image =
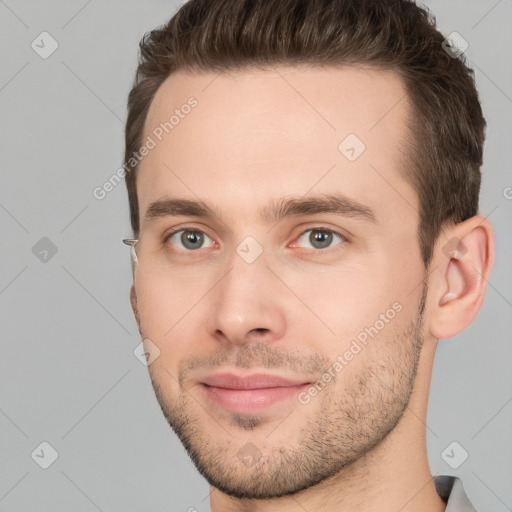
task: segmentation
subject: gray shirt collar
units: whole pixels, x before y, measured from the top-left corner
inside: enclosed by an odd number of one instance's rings
[[[476,510],[469,500],[464,490],[462,482],[458,477],[445,475],[440,475],[438,476],[434,476],[434,481],[437,492],[442,499],[447,502],[447,506],[444,512],[477,512]]]

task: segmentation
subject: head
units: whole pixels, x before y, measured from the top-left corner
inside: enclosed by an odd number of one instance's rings
[[[453,336],[470,324],[480,307],[492,261],[492,231],[487,221],[477,215],[485,124],[471,72],[462,60],[446,53],[432,16],[410,1],[191,0],[165,25],[143,37],[135,83],[129,95],[125,163],[132,229],[139,241],[131,300],[148,352],[156,348],[160,354],[148,368],[163,413],[184,444],[199,470],[216,488],[236,497],[269,498],[295,493],[319,483],[370,457],[400,423],[414,393],[418,370],[425,379],[437,338]],[[242,378],[265,374],[288,382],[276,392],[226,391],[226,373]],[[426,394],[413,398],[425,407]]]
[[[429,265],[436,240],[445,224],[461,222],[477,214],[484,138],[485,123],[474,82],[473,71],[459,58],[454,58],[443,49],[444,36],[436,30],[434,16],[410,1],[363,1],[357,0],[304,2],[287,0],[277,3],[222,0],[213,2],[205,0],[186,3],[167,24],[145,35],[140,44],[141,56],[134,85],[129,96],[126,130],[125,163],[132,229],[137,237],[141,225],[136,183],[139,158],[133,158],[143,144],[143,130],[149,107],[159,87],[171,74],[181,70],[216,72],[247,69],[282,64],[346,67],[356,65],[392,71],[401,79],[411,108],[408,124],[410,135],[400,171],[415,190],[419,199],[418,241],[425,266]]]

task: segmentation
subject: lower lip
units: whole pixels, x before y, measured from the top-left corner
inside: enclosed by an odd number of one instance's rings
[[[265,409],[276,403],[294,396],[302,390],[310,386],[308,384],[286,387],[280,387],[253,389],[231,389],[208,386],[203,384],[202,387],[210,400],[224,408],[232,412],[241,413],[252,413]]]

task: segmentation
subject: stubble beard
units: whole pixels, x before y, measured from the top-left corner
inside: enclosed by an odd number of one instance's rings
[[[178,397],[169,397],[161,387],[155,375],[150,371],[152,385],[165,418],[184,446],[197,469],[210,484],[227,495],[241,499],[272,499],[294,494],[334,477],[355,462],[367,458],[398,425],[409,402],[414,385],[422,346],[422,323],[426,294],[425,285],[416,318],[391,339],[382,340],[383,332],[364,349],[368,362],[361,373],[343,381],[343,370],[338,378],[343,386],[329,385],[313,400],[319,400],[314,415],[293,432],[286,432],[280,437],[275,433],[267,437],[259,434],[259,428],[267,422],[262,415],[231,415],[230,424],[225,429],[219,422],[212,428],[205,427],[204,417],[207,413],[188,392],[182,391]],[[239,442],[236,435],[237,428],[246,439],[247,431],[255,432],[254,443]],[[242,458],[239,453],[248,447],[256,453]],[[275,439],[280,439],[282,444],[275,444]],[[213,429],[217,434],[217,439],[212,434]],[[208,422],[215,421],[208,415]],[[252,358],[247,353],[246,361]]]

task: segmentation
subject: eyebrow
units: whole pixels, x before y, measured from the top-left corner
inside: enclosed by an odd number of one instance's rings
[[[339,194],[321,194],[306,198],[302,197],[284,198],[273,200],[263,208],[260,214],[261,219],[270,224],[275,223],[289,217],[306,216],[324,213],[332,213],[347,217],[376,223],[375,212],[370,208],[356,201]],[[219,213],[202,201],[178,198],[159,200],[151,203],[146,211],[145,218],[148,222],[153,219],[170,216],[189,216],[205,218],[222,218]]]

